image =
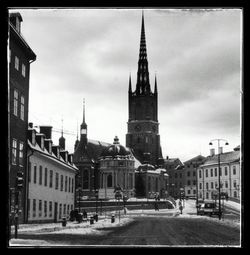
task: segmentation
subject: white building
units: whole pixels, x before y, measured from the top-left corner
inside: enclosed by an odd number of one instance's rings
[[[225,193],[230,197],[228,198],[240,199],[241,193],[241,176],[240,153],[240,149],[238,145],[233,151],[225,153],[220,153],[220,177],[221,187],[220,185],[221,192]],[[198,179],[198,197],[205,199],[213,199],[214,195],[218,194],[218,162],[218,155],[214,155],[212,150],[212,154],[206,158],[205,162],[197,169]]]
[[[27,192],[28,196],[27,206],[28,220],[29,223],[34,222],[56,222],[64,217],[69,215],[70,211],[74,209],[75,179],[76,172],[78,170],[72,162],[72,155],[59,146],[52,145],[51,132],[52,127],[48,126],[40,127],[40,134],[30,125],[28,129],[28,162],[29,168]]]
[[[103,198],[114,199],[115,195],[114,191],[116,187],[121,187],[124,193],[128,197],[134,197],[135,179],[135,159],[133,155],[129,149],[124,146],[120,145],[119,139],[115,136],[113,144],[106,148],[102,153],[100,159],[100,170],[99,175],[100,179],[99,181],[100,185],[99,194],[99,198]]]

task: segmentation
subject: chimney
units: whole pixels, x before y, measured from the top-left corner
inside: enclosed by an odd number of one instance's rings
[[[168,161],[169,157],[169,156],[167,156],[166,158]]]
[[[58,145],[52,145],[52,151],[58,159],[59,157],[60,159],[60,149]]]
[[[28,125],[29,128],[33,128],[33,123],[31,121]]]
[[[44,141],[44,145],[47,151],[51,154],[52,152],[52,140],[50,139],[45,139]]]
[[[40,133],[43,133],[45,135],[46,139],[51,139],[52,138],[51,133],[52,135],[52,126],[40,126]]]
[[[19,33],[21,33],[21,22],[23,21],[22,18],[21,14],[18,12],[14,13],[11,13],[10,16],[10,21],[17,31]]]
[[[215,149],[210,149],[210,156],[214,156],[215,154]]]

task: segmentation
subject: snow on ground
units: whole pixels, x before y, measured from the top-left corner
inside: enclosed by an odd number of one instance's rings
[[[229,207],[233,209],[235,209],[239,211],[241,210],[241,204],[233,201],[226,201],[226,200],[221,203],[223,203],[228,207]]]

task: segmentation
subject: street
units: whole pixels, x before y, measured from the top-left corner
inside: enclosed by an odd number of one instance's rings
[[[94,235],[68,234],[62,233],[34,235],[30,233],[20,234],[19,238],[28,239],[38,239],[48,241],[53,245],[53,243],[68,245],[240,245],[240,228],[235,226],[226,224],[222,224],[216,220],[205,217],[194,218],[170,217],[136,217],[134,221],[125,226],[113,229],[114,228],[106,228],[102,230],[112,233],[101,235]]]

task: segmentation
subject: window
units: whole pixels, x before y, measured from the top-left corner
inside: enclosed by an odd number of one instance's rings
[[[187,185],[190,185],[191,184],[189,179],[187,182]]]
[[[212,178],[213,176],[213,169],[210,169],[210,174]]]
[[[209,193],[207,191],[206,195],[206,199],[209,199]]]
[[[229,182],[225,181],[225,188],[228,188],[228,183]]]
[[[22,65],[22,76],[25,77],[26,73],[26,67],[23,63]]]
[[[193,185],[196,185],[196,180],[193,180]]]
[[[40,164],[39,171],[39,185],[42,185],[42,167]]]
[[[47,180],[48,170],[49,169],[45,168],[44,182],[44,186],[47,186]]]
[[[225,176],[229,175],[228,174],[228,172],[227,167],[224,168],[225,172]]]
[[[236,166],[233,166],[233,175],[236,175]]]
[[[24,120],[24,100],[25,102],[24,97],[25,96],[21,96],[21,101],[20,112],[20,116],[21,120]]]
[[[34,172],[33,179],[34,185],[36,183],[37,175],[37,167],[38,166],[34,165]]]
[[[61,175],[61,189],[59,190],[63,191],[63,175]]]
[[[50,178],[49,187],[52,188],[53,186],[53,170],[50,170]]]
[[[33,217],[36,217],[36,199],[33,199]]]
[[[237,193],[238,192],[234,191],[234,197],[237,198]]]
[[[39,212],[39,217],[43,216],[42,215],[42,200],[39,200],[39,210],[38,208]]]
[[[211,184],[211,189],[215,188],[214,187],[213,183],[214,184],[212,181],[211,183],[210,186]]]
[[[217,175],[217,167],[216,169],[215,167],[214,172],[215,178]]]
[[[59,207],[59,219],[61,219],[62,211],[62,204],[60,204]]]
[[[236,187],[236,181],[234,181],[233,186],[235,189]]]
[[[181,179],[182,177],[182,173],[181,172],[179,176],[180,176]]]
[[[56,177],[55,182],[55,189],[58,189],[59,181],[59,175],[56,171],[56,175],[55,179]]]
[[[69,183],[68,188],[68,192],[70,192],[71,179],[71,177],[69,177]]]
[[[74,192],[74,179],[72,177],[72,185],[71,190],[73,194]]]
[[[67,206],[67,215],[69,215],[69,203]]]
[[[188,170],[187,174],[188,178],[190,176],[190,172]]]
[[[208,177],[208,169],[206,169],[206,177]]]
[[[84,170],[83,173],[83,189],[88,189],[89,187],[89,174],[88,170]]]
[[[194,170],[193,172],[193,177],[197,176],[196,175],[196,172]]]
[[[110,173],[107,178],[107,187],[112,187],[112,176]]]
[[[195,195],[196,194],[196,190],[193,190],[193,194]]]
[[[16,116],[18,116],[18,91],[16,90],[14,90],[14,103],[13,114]]]
[[[50,201],[49,204],[49,217],[52,217],[52,201]]]
[[[190,194],[190,190],[188,190],[187,193]]]
[[[208,183],[206,183],[206,188],[208,191],[209,188]]]
[[[65,217],[66,213],[66,204],[64,204],[63,209],[63,214]]]
[[[151,177],[149,175],[148,182],[148,190],[151,191]]]
[[[199,172],[199,178],[202,178],[202,173],[200,169]]]
[[[28,162],[28,182],[31,182],[31,164],[32,163]]]
[[[18,70],[19,70],[19,59],[16,55],[15,57],[15,69]]]
[[[65,176],[65,192],[67,192],[67,186],[68,178],[69,177]]]
[[[44,217],[47,217],[47,201],[44,201]]]
[[[30,199],[28,199],[28,205],[27,203],[28,211],[28,218],[30,218]]]
[[[17,154],[17,141],[18,140],[14,139],[12,141],[12,164],[15,165],[16,165],[17,161],[16,163],[17,160],[17,156],[16,158]]]
[[[22,166],[23,166],[23,149],[24,143],[20,141],[19,144],[19,165]]]
[[[222,174],[222,170],[220,166],[219,171],[220,177]]]

